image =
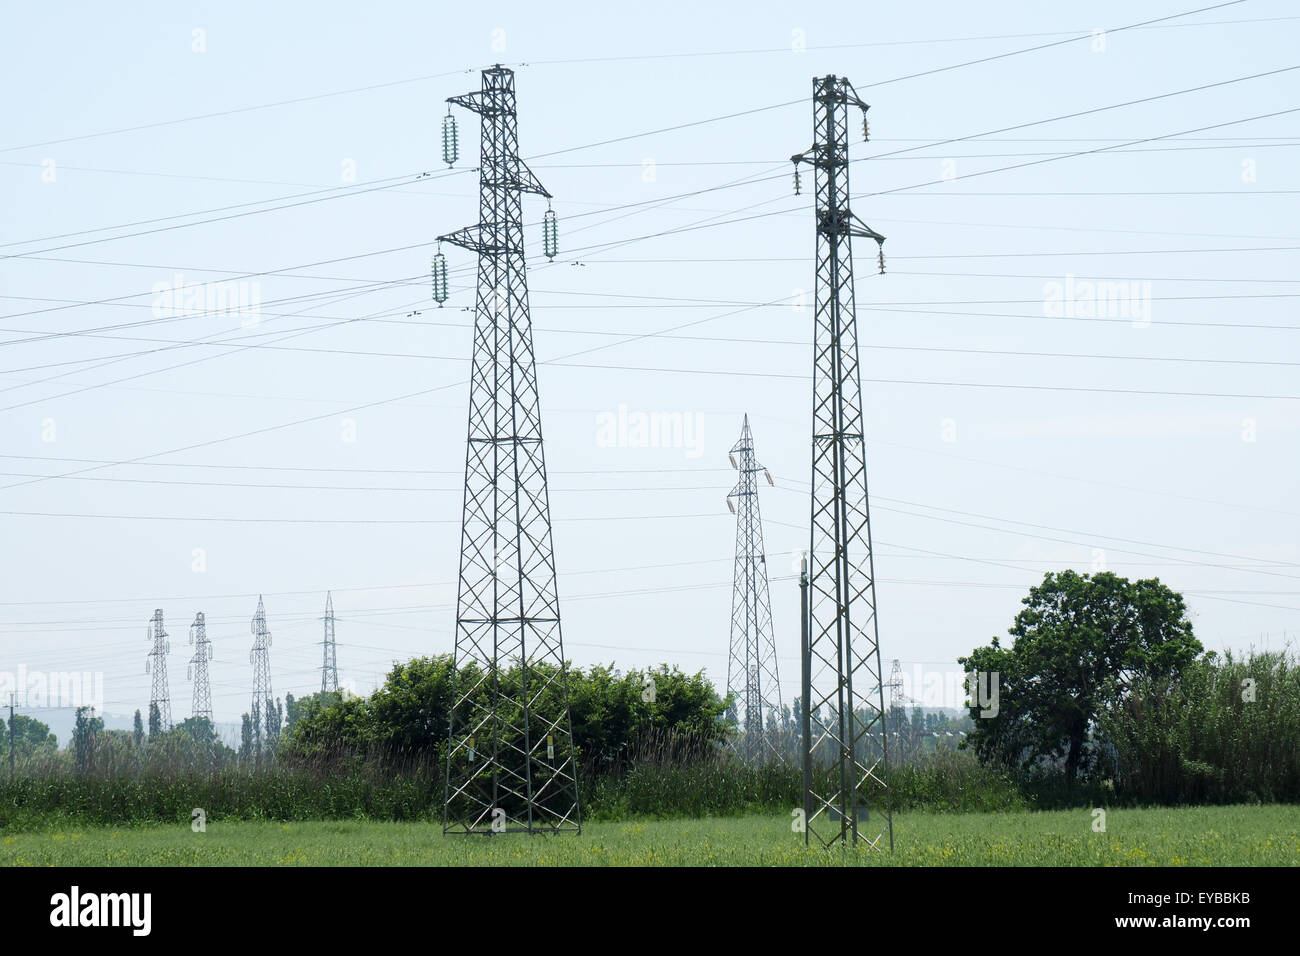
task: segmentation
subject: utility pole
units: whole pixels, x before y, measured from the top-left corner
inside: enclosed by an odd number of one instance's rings
[[[15,738],[14,715],[14,692],[10,691],[8,737],[9,735],[9,759],[11,779],[15,779]]]
[[[258,604],[250,628],[255,637],[250,654],[250,661],[253,667],[253,682],[251,706],[251,717],[254,727],[256,760],[260,763],[266,731],[266,721],[274,705],[270,674],[269,651],[271,644],[271,634],[267,628],[263,600],[260,594]]]
[[[745,762],[756,763],[773,757],[785,759],[767,725],[772,716],[780,714],[781,700],[758,491],[757,475],[761,473],[773,484],[770,473],[756,460],[751,429],[745,415],[739,440],[731,449],[730,460],[739,473],[737,484],[727,497],[728,508],[737,515],[731,628],[728,663],[727,692],[740,703],[737,715],[742,731],[738,749]]]
[[[808,562],[806,556],[801,559],[800,586],[801,685],[800,730],[805,845],[810,843],[810,833],[807,823],[812,814],[811,798],[812,790],[812,752],[808,743],[811,738],[811,721],[809,703],[811,692],[811,660],[809,635]]]
[[[481,90],[447,100],[481,115],[479,222],[439,239],[477,253],[478,265],[454,661],[457,677],[451,703],[443,832],[478,833],[580,831],[580,814],[569,706],[568,674],[562,643],[539,400],[526,279],[522,215],[522,194],[550,195],[518,155],[514,72],[498,65],[482,72]],[[554,231],[545,234],[546,252],[554,253]]]
[[[328,591],[324,620],[322,679],[321,690],[322,694],[338,691],[338,676],[337,671],[334,612],[332,602],[332,593]]]
[[[874,240],[882,250],[884,237],[861,222],[849,209],[848,112],[853,106],[861,110],[865,137],[867,107],[847,79],[830,75],[814,79],[814,145],[794,157],[797,192],[799,163],[814,166],[816,225],[816,301],[814,322],[813,429],[810,571],[810,651],[812,692],[808,704],[819,717],[817,738],[803,741],[813,757],[830,766],[809,795],[813,810],[806,824],[825,846],[864,844],[875,850],[893,846],[874,570],[871,543],[851,245],[852,237]]]
[[[189,644],[194,645],[195,650],[190,662],[189,676],[193,683],[192,716],[196,718],[204,718],[211,724],[213,718],[208,668],[208,663],[212,657],[211,640],[206,636],[205,616],[203,612],[198,612],[190,629],[189,636]]]
[[[156,609],[150,623],[148,635],[153,644],[146,663],[146,672],[152,674],[152,685],[150,711],[157,707],[160,728],[164,733],[171,728],[171,717],[167,667],[167,658],[170,648],[167,634],[164,629],[163,609]]]

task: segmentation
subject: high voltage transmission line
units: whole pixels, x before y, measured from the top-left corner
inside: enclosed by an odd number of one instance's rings
[[[1057,116],[1009,127],[1005,127],[997,129],[934,142],[917,146],[909,147],[905,149],[882,155],[887,156],[895,155],[900,152],[908,152],[920,149],[957,142],[968,141],[997,133],[1039,125],[1063,119],[1092,114],[1096,113],[1160,99],[1201,91],[1207,89],[1260,78],[1297,69],[1300,69],[1298,65],[1230,79],[1200,86],[1183,89],[1155,95],[1150,97],[1118,103],[1070,114],[1064,114]],[[669,131],[735,117],[774,108],[774,106],[761,108],[757,110],[744,111],[693,123],[681,124],[663,129],[633,134],[613,140],[599,142],[557,151],[541,155],[552,155],[605,145],[611,142],[618,142],[628,139],[639,138],[653,133]],[[381,185],[376,185],[337,187],[330,187],[317,192],[328,192],[333,194],[324,198],[336,198],[343,195],[355,194],[358,190],[362,192],[372,189],[378,189],[389,188],[394,185],[402,185],[395,180],[418,180],[426,174],[417,174],[413,173],[403,177],[393,177],[391,181],[381,181]],[[1129,141],[1122,141],[1113,146],[1106,147],[1099,149],[1056,155],[1035,163],[1019,164],[1023,165],[1036,165],[1040,162],[1045,162],[1076,157],[1081,155],[1096,154],[1104,153],[1106,151],[1119,149],[1124,146],[1133,145],[1137,143],[1178,138],[1184,135],[1184,133],[1172,133],[1143,140]],[[681,196],[689,196],[724,188],[728,188],[735,185],[743,185],[751,181],[763,182],[775,177],[760,178],[756,180],[752,177],[746,177],[734,183],[723,184],[719,186],[709,187],[683,194]],[[1019,166],[1011,166],[992,170],[987,170],[971,174],[966,174],[956,178],[968,178],[974,175],[984,175],[991,172],[998,172],[1010,169],[1019,168]],[[893,194],[901,190],[918,188],[919,185],[931,185],[935,183],[928,183],[898,188],[874,195]],[[978,62],[983,62],[987,60],[979,60],[940,68],[936,71],[927,72],[938,72],[972,64]],[[1199,132],[1204,130],[1215,129],[1238,122],[1244,122],[1240,120],[1229,123],[1217,124],[1188,132]],[[638,203],[628,204],[634,206],[663,202],[667,200],[661,199],[657,200],[648,200]],[[256,275],[276,274],[274,272],[283,272],[289,270],[276,270],[271,273],[255,273],[242,277],[246,278]],[[264,200],[257,203],[243,204],[248,205],[264,204],[276,200]],[[1042,47],[1035,47],[1028,50],[1014,51],[1014,53],[1028,52]],[[1117,33],[1119,29],[1128,29],[1141,24],[1135,24],[1112,31]],[[788,103],[776,104],[776,106],[787,106],[799,101],[792,101]],[[912,77],[904,77],[880,82],[884,83],[894,82],[898,79],[910,78]],[[1276,114],[1264,114],[1267,115],[1282,115],[1291,111],[1282,111]],[[189,225],[202,224],[200,222],[181,225]],[[35,242],[41,240],[28,240],[24,242]],[[183,215],[198,215],[202,213],[195,213]],[[1190,14],[1186,13],[1177,16],[1185,16]],[[7,256],[0,256],[0,258],[10,258]],[[667,197],[669,199],[682,197]],[[319,200],[314,199],[309,201],[314,202]],[[111,237],[109,238],[125,238],[124,237]],[[1202,11],[1189,11],[1193,13]],[[1070,40],[1061,42],[1074,42]],[[918,76],[927,74],[914,74]],[[288,199],[297,197],[284,197]],[[103,227],[107,229],[116,227]],[[301,194],[305,195],[315,195],[313,194]],[[988,59],[997,59],[993,57]],[[9,243],[12,245],[17,243]]]
[[[178,346],[182,344],[180,343],[172,343],[172,345]],[[308,331],[307,330],[303,330],[305,331],[301,334],[306,334],[304,333]],[[91,388],[96,388],[96,386],[91,386]]]
[[[475,833],[580,831],[581,823],[569,706],[567,664],[563,652],[541,423],[525,267],[521,200],[524,193],[551,196],[518,155],[514,72],[499,66],[483,71],[481,90],[448,100],[481,115],[479,223],[439,238],[478,254],[478,275],[454,659],[455,683],[450,711],[443,832]]]
[[[727,694],[735,699],[733,716],[741,733],[736,745],[743,759],[754,764],[786,756],[771,724],[782,717],[780,688],[757,479],[760,472],[773,485],[772,474],[756,460],[751,428],[746,414],[739,439],[730,451],[731,460],[738,473],[737,484],[727,497],[728,507],[737,514],[731,628],[727,670]]]
[[[257,608],[250,627],[255,639],[249,656],[253,671],[253,679],[250,716],[252,721],[253,743],[258,760],[269,744],[270,718],[275,706],[273,696],[269,656],[269,651],[272,641],[271,634],[267,627],[263,600],[259,594]]]
[[[164,627],[163,609],[156,609],[151,619],[148,633],[152,643],[146,666],[146,672],[152,675],[152,683],[149,713],[151,734],[156,713],[159,729],[165,732],[171,728],[171,709],[168,683],[167,662],[170,646]]]
[[[331,598],[328,596],[328,610],[326,610],[326,661],[328,661],[330,654],[330,645],[333,644],[333,635],[330,633],[333,632],[333,613],[331,613]],[[484,273],[484,267],[482,267],[482,252],[484,252],[481,247],[477,247],[480,252],[480,296],[482,293],[482,273]],[[325,666],[322,666],[321,679],[322,677],[322,687],[324,687],[326,676],[326,671]],[[556,611],[556,644],[558,644],[559,637],[558,634],[558,611]],[[519,270],[520,278],[523,278],[523,259],[520,259],[519,264]],[[549,516],[547,516],[547,546],[549,546]],[[645,369],[645,371],[671,371],[671,369]],[[845,182],[848,177],[848,166],[845,166]],[[68,476],[30,476],[33,477],[70,477]],[[161,627],[161,610],[157,615],[159,618],[159,627]],[[575,823],[576,821],[576,787],[575,789]],[[857,839],[857,829],[854,828],[853,836]],[[196,619],[196,623],[199,623],[203,615],[200,614],[198,619]],[[852,275],[849,279],[850,285],[850,289],[852,289]],[[261,610],[260,597],[259,600],[259,615],[261,615]],[[269,692],[269,665],[268,667],[268,694]],[[336,671],[334,676],[335,682],[337,685],[337,673]],[[677,369],[677,371],[690,371],[690,369]],[[543,486],[543,499],[545,499],[545,486]],[[870,531],[867,532],[868,540],[870,542]],[[121,464],[121,462],[113,462],[107,464]],[[874,600],[872,600],[872,610],[874,610]],[[195,688],[196,695],[198,695],[198,687]],[[988,172],[997,172],[997,170],[988,170]],[[452,241],[451,237],[446,237],[448,241]],[[610,365],[610,368],[618,368],[614,365]],[[468,485],[468,469],[467,467],[467,487]],[[845,237],[845,243],[848,243],[848,238]],[[526,312],[524,312],[525,318],[524,320],[526,324]],[[1009,354],[1017,354],[1017,352],[1009,352]],[[1096,358],[1104,358],[1104,356],[1096,356]],[[1132,358],[1140,358],[1140,356],[1132,356]],[[1006,388],[1014,388],[1014,386],[1006,386]],[[1026,386],[1026,388],[1034,388],[1034,386]],[[1190,393],[1174,393],[1177,394],[1192,394]],[[539,428],[538,430],[538,445],[539,443]],[[164,681],[165,679],[165,664],[164,666]],[[854,820],[858,818],[854,816],[855,817],[849,818]],[[1186,14],[1179,14],[1179,16],[1186,16]],[[481,317],[482,313],[478,313],[478,317]],[[532,355],[529,354],[529,359],[532,359]],[[1139,142],[1145,142],[1145,140],[1139,140]],[[477,332],[476,334],[476,346],[477,344]],[[268,646],[269,644],[269,632],[268,634]],[[562,653],[559,659],[563,659]],[[972,62],[983,62],[981,61],[969,61]],[[524,303],[526,308],[526,297]],[[779,105],[789,105],[787,104],[776,104]],[[996,59],[996,57],[991,57],[991,59]],[[1074,153],[1074,155],[1079,155],[1079,153]],[[821,227],[819,223],[819,233]],[[940,384],[940,382],[935,382],[935,384]],[[473,415],[473,405],[471,414]],[[155,684],[157,679],[155,674]],[[962,66],[967,64],[958,64]],[[457,98],[461,100],[466,98]],[[957,303],[948,303],[952,305]],[[878,663],[878,672],[879,670],[879,661]],[[1168,393],[1159,393],[1162,394],[1170,394]],[[851,86],[849,90],[853,90]],[[877,239],[881,237],[873,237]],[[465,243],[461,243],[461,245],[465,245]],[[849,315],[853,315],[851,311]],[[267,346],[271,348],[275,346]],[[545,473],[543,473],[543,477],[545,477]],[[549,509],[549,505],[547,505],[547,509]],[[460,583],[464,583],[462,579]],[[873,580],[871,584],[875,584]],[[879,648],[878,650],[878,658],[879,656]],[[1204,8],[1207,9],[1214,9],[1212,8]],[[914,74],[917,75],[924,75],[922,74]],[[523,167],[526,171],[526,166]],[[171,720],[168,717],[168,722]],[[530,336],[530,329],[529,331],[529,338]],[[949,67],[944,69],[950,69]],[[892,82],[891,80],[886,82]],[[1205,128],[1209,130],[1209,127]],[[486,136],[486,130],[485,132],[485,138]],[[610,141],[614,143],[614,140]],[[1230,251],[1236,251],[1235,249]],[[953,351],[959,351],[958,349]],[[759,550],[763,550],[760,547]],[[477,325],[477,318],[476,323]],[[855,358],[854,363],[855,365]],[[155,697],[156,699],[156,692]]]
[[[0,153],[154,129],[196,121],[230,116],[449,77],[470,71],[459,69],[241,107],[123,127],[0,148]],[[1059,31],[1055,33],[990,35],[836,44],[824,46],[809,46],[808,50],[829,50],[932,43],[968,42],[1059,35],[1063,33],[1075,34],[1062,40],[1011,51],[877,82],[871,85],[880,85],[984,63],[1076,42],[1091,40],[1095,33],[1090,29],[1086,31]],[[1255,18],[1203,21],[1181,25],[1171,21],[1240,4],[1245,0],[1230,1],[1192,9],[1153,19],[1107,28],[1109,35],[1131,30],[1198,27],[1259,23],[1296,19],[1292,17]],[[609,62],[700,56],[738,55],[760,53],[789,53],[789,47],[754,50],[688,51],[673,53],[530,61],[530,65],[554,65],[566,63]],[[727,119],[757,111],[750,110],[654,131],[663,132]],[[765,108],[769,109],[793,105],[799,100]],[[555,152],[566,152],[584,146]]]
[[[208,665],[212,657],[211,639],[207,638],[205,616],[203,612],[198,612],[190,629],[189,641],[195,648],[190,664],[189,676],[193,682],[192,717],[207,719],[210,723],[213,719],[212,701],[208,670]]]
[[[321,693],[338,692],[337,651],[335,633],[335,620],[332,599],[332,592],[328,592],[324,617],[323,656],[323,661],[321,671]]]
[[[806,595],[803,707],[809,715],[802,741],[805,771],[805,835],[824,844],[894,850],[875,584],[870,525],[853,278],[852,237],[867,238],[883,248],[884,237],[857,218],[849,207],[848,151],[850,108],[860,108],[865,135],[867,106],[846,78],[829,75],[814,80],[814,145],[793,157],[796,167],[804,163],[814,166],[816,233],[816,291],[814,343],[811,534]]]

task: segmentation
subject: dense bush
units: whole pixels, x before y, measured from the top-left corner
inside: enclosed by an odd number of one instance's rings
[[[338,700],[337,695],[317,695],[297,702],[294,721],[278,748],[280,762],[331,760],[379,760],[398,768],[444,758],[454,674],[449,654],[396,664],[382,687],[365,699]],[[688,675],[665,665],[653,670],[619,673],[611,667],[570,668],[568,678],[573,736],[581,763],[598,772],[618,765],[647,733],[673,733],[717,745],[726,740],[725,703],[702,673]],[[474,675],[468,670],[459,677],[462,686],[474,686]],[[513,669],[502,676],[503,683],[516,682]],[[645,694],[646,682],[653,680],[654,695]],[[485,697],[490,691],[484,683],[478,693]]]
[[[1105,764],[1119,792],[1146,802],[1189,803],[1300,801],[1300,669],[1284,653],[1253,653],[1241,660],[1228,653],[1222,659],[1210,654],[1184,669],[1176,680],[1143,679],[1134,684],[1101,718],[1098,733],[1108,755]]]

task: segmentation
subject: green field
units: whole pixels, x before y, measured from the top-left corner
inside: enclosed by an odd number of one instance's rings
[[[426,823],[337,822],[209,822],[205,833],[193,833],[188,825],[132,828],[62,828],[0,835],[0,865],[629,865],[822,865],[841,862],[842,854],[805,849],[786,816],[747,817],[589,824],[580,836],[442,837],[439,826]],[[895,816],[896,855],[858,854],[847,858],[869,864],[922,865],[1300,865],[1300,807],[1274,805],[1107,811],[1106,832],[1093,832],[1091,811],[941,814],[912,812]]]

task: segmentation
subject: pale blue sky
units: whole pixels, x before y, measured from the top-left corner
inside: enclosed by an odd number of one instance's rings
[[[451,248],[452,300],[429,309],[429,242],[475,218],[477,117],[459,112],[463,158],[448,176],[437,145],[445,97],[478,88],[478,69],[497,61],[516,66],[521,150],[556,199],[562,255],[530,269],[566,649],[575,662],[642,666],[667,660],[724,680],[734,523],[723,499],[735,480],[726,458],[745,412],[777,488],[761,488],[786,702],[797,678],[797,596],[789,558],[806,540],[811,317],[789,301],[812,284],[810,195],[791,196],[789,156],[811,144],[811,76],[844,73],[871,104],[871,144],[853,144],[855,213],[887,236],[888,274],[874,278],[874,249],[858,248],[860,325],[884,658],[937,669],[1007,628],[1026,588],[1051,567],[1092,568],[1096,548],[1119,574],[1160,577],[1186,593],[1206,645],[1238,648],[1300,630],[1296,368],[1300,355],[1295,309],[1298,113],[983,176],[972,173],[1300,107],[1300,70],[868,162],[866,157],[1300,64],[1293,6],[1252,0],[1108,38],[1103,53],[1086,40],[921,77],[898,77],[1197,8],[1193,2],[1095,3],[1086,14],[1047,4],[847,4],[792,13],[789,4],[592,6],[395,4],[17,6],[0,41],[8,108],[0,145],[0,309],[0,485],[110,463],[208,442],[205,447],[0,491],[0,669],[102,670],[107,711],[126,714],[149,701],[144,622],[162,606],[172,637],[172,711],[189,714],[185,630],[199,609],[208,616],[216,716],[231,721],[248,705],[250,617],[264,592],[276,695],[318,688],[323,595],[334,589],[341,678],[367,691],[394,659],[450,650],[466,406],[471,257]],[[203,316],[104,331],[153,318],[151,289],[159,282],[216,280],[275,270],[260,280],[261,325]],[[1045,316],[1045,288],[1069,275],[1150,282],[1151,327]],[[699,437],[696,448],[610,448],[597,423],[620,409],[687,414]],[[81,365],[201,337],[264,335],[362,316],[263,348],[186,347]],[[548,156],[543,154],[796,100],[796,105]],[[653,205],[600,212],[748,178],[760,181]],[[528,197],[529,238],[538,255],[543,201]],[[592,250],[707,220],[754,218]],[[674,336],[623,341],[694,322]],[[110,241],[111,236],[234,216]],[[95,331],[18,344],[38,333]]]

